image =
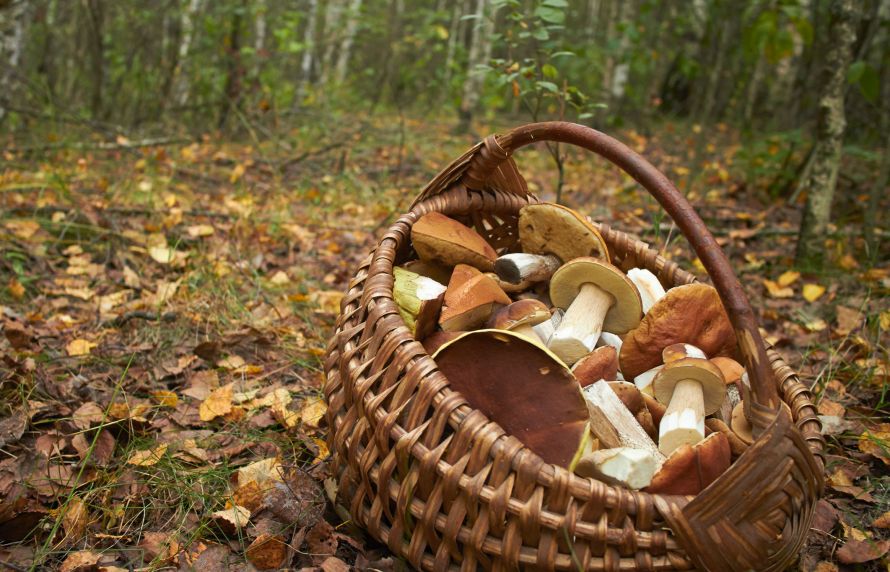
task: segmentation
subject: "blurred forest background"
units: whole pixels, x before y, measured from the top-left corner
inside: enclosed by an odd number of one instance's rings
[[[887,243],[890,169],[890,0],[0,0],[0,325],[0,564],[16,569],[169,566],[208,571],[243,566],[401,569],[385,550],[349,527],[324,499],[329,480],[320,395],[324,349],[344,291],[361,259],[431,177],[483,136],[526,122],[559,119],[581,122],[616,136],[665,172],[702,214],[745,285],[766,336],[814,391],[828,444],[828,500],[821,500],[801,570],[886,569],[890,520],[890,406],[887,332],[890,328],[890,247]],[[519,168],[539,197],[563,202],[656,245],[663,254],[699,274],[703,269],[658,207],[613,167],[562,145],[522,151]],[[257,482],[283,481],[288,487],[254,504],[246,526],[229,512]]]

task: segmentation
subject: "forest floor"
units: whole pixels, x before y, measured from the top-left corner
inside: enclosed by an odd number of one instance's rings
[[[51,139],[41,149],[10,144],[0,160],[0,494],[0,567],[73,571],[177,568],[210,571],[282,565],[319,569],[403,569],[405,565],[336,516],[327,494],[331,489],[321,395],[323,354],[347,282],[389,222],[402,212],[432,175],[475,141],[452,135],[446,123],[382,117],[305,127],[267,141],[229,142],[210,135],[198,141],[141,146],[125,139],[58,144]],[[728,127],[704,135],[685,125],[664,124],[653,135],[624,130],[617,135],[656,164],[686,192],[726,250],[759,315],[764,332],[818,398],[828,447],[826,490],[799,566],[802,570],[885,569],[890,541],[890,396],[889,392],[890,269],[886,249],[871,265],[861,237],[863,197],[873,176],[871,163],[854,153],[844,163],[827,270],[815,276],[791,271],[799,209],[781,188],[791,142],[782,138],[745,142]],[[702,273],[684,241],[629,178],[579,152],[567,156],[564,202],[653,244],[691,270]],[[552,200],[555,174],[546,152],[524,151],[517,159],[532,191]]]

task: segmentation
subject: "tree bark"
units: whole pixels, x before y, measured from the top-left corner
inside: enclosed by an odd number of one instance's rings
[[[348,65],[355,36],[357,31],[360,12],[362,4],[362,0],[352,0],[347,13],[344,33],[341,44],[339,48],[335,74],[336,83],[340,84],[345,81],[348,70]]]
[[[334,55],[338,44],[337,40],[343,27],[342,20],[342,16],[344,9],[343,0],[328,0],[325,10],[323,37],[324,38],[323,55],[320,61],[321,72],[320,75],[320,83],[325,86],[329,81],[334,63]]]
[[[89,55],[92,71],[90,106],[93,118],[100,118],[102,114],[104,71],[103,10],[101,0],[83,0],[87,15],[89,27]]]
[[[823,266],[825,251],[825,237],[830,219],[831,209],[842,151],[843,137],[846,125],[844,103],[847,71],[851,62],[858,6],[857,0],[833,0],[831,6],[831,19],[828,42],[824,53],[823,80],[819,104],[819,119],[812,166],[804,186],[808,193],[798,238],[796,260],[798,266],[807,270],[819,270]]]
[[[6,106],[7,97],[11,99],[14,84],[13,79],[21,62],[30,12],[31,2],[24,1],[0,6],[0,86],[4,86],[0,95],[0,124],[5,118],[7,113]]]
[[[309,0],[308,18],[304,36],[304,49],[301,62],[301,74],[297,85],[295,105],[298,107],[301,106],[306,92],[306,87],[310,81],[314,56],[315,46],[315,36],[318,7],[318,0]]]
[[[177,63],[174,69],[173,90],[173,96],[174,100],[179,107],[183,106],[187,103],[189,95],[189,86],[184,71],[193,40],[195,27],[195,19],[201,7],[202,0],[189,0],[188,7],[182,11],[180,26],[181,26],[181,34],[177,58]]]
[[[485,28],[485,16],[487,0],[477,0],[474,22],[469,49],[466,80],[464,81],[462,99],[459,112],[459,120],[458,131],[464,133],[469,131],[471,125],[473,113],[479,101],[482,84],[482,79],[476,69],[477,65],[482,61],[482,56],[484,52],[483,39]]]
[[[241,58],[241,31],[243,15],[247,8],[247,0],[242,0],[242,10],[233,10],[228,37],[226,41],[226,64],[227,70],[223,101],[220,110],[219,129],[224,128],[228,119],[229,114],[232,109],[240,109],[242,100],[241,91],[243,81],[244,70]]]

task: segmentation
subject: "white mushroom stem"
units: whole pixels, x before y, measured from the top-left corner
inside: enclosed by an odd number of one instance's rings
[[[535,343],[543,346],[545,345],[545,341],[541,339],[535,329],[535,327],[529,324],[523,324],[512,328],[512,331],[527,338]],[[550,321],[546,319],[544,323],[548,323]]]
[[[669,404],[662,419],[659,430],[659,449],[663,454],[668,455],[683,444],[694,444],[704,439],[704,401],[701,383],[693,380],[681,380],[676,384]]]
[[[665,295],[666,291],[657,278],[653,273],[646,269],[636,268],[632,268],[627,273],[628,278],[633,282],[639,292],[642,303],[643,313],[646,314],[653,304]]]
[[[522,253],[515,253],[500,256],[495,263],[495,271],[501,279],[511,283],[517,284],[521,282],[539,282],[548,280],[561,264],[560,259],[552,255],[541,255]]]
[[[654,397],[654,391],[653,393],[652,383],[656,375],[664,368],[662,364],[651,369],[636,376],[633,381],[637,387],[641,392]]]
[[[601,416],[607,419],[616,432],[621,446],[647,451],[652,454],[659,466],[665,458],[659,451],[655,444],[637,420],[624,404],[607,382],[601,380],[584,388],[583,393],[592,417]]]
[[[619,484],[635,490],[641,489],[649,485],[658,467],[655,457],[650,451],[622,447],[596,451],[587,454],[582,457],[576,466],[575,471],[578,475],[585,477],[595,477],[613,484]]]
[[[602,326],[606,315],[614,302],[612,295],[592,283],[585,283],[581,287],[579,292],[567,309],[562,321],[551,337],[548,343],[549,348],[567,364],[571,365],[594,349],[602,331]]]
[[[621,346],[623,342],[620,336],[609,332],[601,332],[600,337],[597,343],[597,347],[604,346],[613,346],[620,355]]]
[[[544,341],[545,345],[547,344],[551,336],[561,321],[564,314],[563,309],[557,309],[551,316],[550,320],[541,323],[534,326],[534,329],[540,339]]]

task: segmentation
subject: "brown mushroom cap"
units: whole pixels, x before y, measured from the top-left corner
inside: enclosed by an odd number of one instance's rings
[[[651,483],[644,491],[651,493],[685,495],[696,495],[718,478],[731,464],[731,452],[728,440],[722,433],[716,432],[693,446],[683,445],[671,454],[653,478]]]
[[[433,357],[454,390],[461,392],[471,406],[478,409],[549,463],[569,468],[578,459],[590,441],[589,413],[580,389],[568,368],[551,352],[519,335],[500,330],[476,330],[442,345]]]
[[[437,330],[422,340],[422,344],[427,353],[432,355],[444,344],[466,333],[465,331],[456,331],[448,332]]]
[[[736,345],[736,337],[716,290],[708,285],[695,283],[671,288],[647,313],[637,327],[625,335],[620,354],[621,371],[626,379],[630,379],[662,363],[662,349],[676,343],[688,343],[700,348],[707,356],[731,355]]]
[[[645,403],[642,394],[636,386],[632,383],[624,381],[609,381],[608,385],[616,394],[628,410],[635,415],[641,410],[645,408]]]
[[[600,234],[587,219],[575,211],[560,205],[544,203],[524,206],[519,213],[519,235],[523,252],[534,254],[552,254],[564,262],[580,257],[595,257],[610,262],[606,243]]]
[[[616,380],[618,366],[617,351],[612,346],[602,346],[587,355],[573,365],[571,370],[583,388],[602,379],[609,381]]]
[[[491,271],[497,256],[495,250],[474,230],[438,212],[432,212],[423,216],[414,223],[411,230],[411,238],[413,246],[422,260],[452,266],[462,263],[471,265],[484,271]]]
[[[702,359],[707,359],[707,356],[698,348],[690,344],[682,343],[676,343],[678,344],[673,344],[663,349],[662,354],[663,361],[665,364],[689,357],[692,357]]]
[[[510,304],[511,300],[490,277],[467,265],[458,265],[455,269],[444,296],[444,304],[439,317],[439,325],[444,331],[468,330],[483,324],[497,307]]]
[[[735,360],[731,358],[720,356],[709,359],[710,361],[720,369],[725,381],[727,385],[740,382],[742,376],[745,372],[745,368]]]
[[[489,319],[486,326],[493,329],[510,330],[523,325],[536,325],[542,322],[550,319],[551,315],[548,307],[538,300],[528,299],[524,299],[510,304],[496,311]]]
[[[581,290],[582,285],[590,283],[595,285],[612,296],[614,301],[605,318],[601,329],[614,333],[624,333],[638,325],[642,315],[642,305],[639,294],[634,285],[621,270],[606,262],[594,258],[584,257],[568,261],[552,275],[550,285],[550,297],[556,307],[567,309]]]
[[[731,429],[744,443],[748,445],[752,444],[754,440],[753,438],[752,427],[744,413],[744,402],[740,401],[733,409],[731,416]]]
[[[701,383],[704,406],[704,414],[709,415],[720,409],[725,397],[726,387],[720,370],[706,359],[686,358],[666,364],[653,381],[653,391],[656,399],[662,403],[667,404],[671,401],[675,387],[681,380],[693,380]]]

